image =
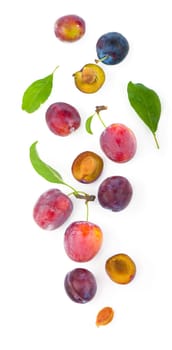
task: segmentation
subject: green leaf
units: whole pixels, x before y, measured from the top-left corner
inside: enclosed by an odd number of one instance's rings
[[[53,75],[52,74],[42,79],[38,80],[33,83],[28,87],[24,93],[22,101],[22,109],[29,113],[32,113],[37,110],[40,106],[42,104],[47,100],[52,90]]]
[[[159,148],[158,141],[157,143],[155,132],[157,131],[159,119],[160,119],[161,111],[161,103],[159,97],[155,91],[151,89],[148,88],[142,84],[138,83],[139,84],[134,84],[130,81],[127,88],[129,101],[131,105],[135,111],[146,125],[147,125],[153,134],[158,148]]]
[[[65,184],[61,176],[58,172],[48,165],[41,160],[37,152],[36,146],[38,142],[37,141],[33,143],[30,148],[30,160],[34,169],[35,169],[37,173],[50,182],[54,183]]]
[[[87,118],[85,125],[86,130],[89,134],[93,134],[92,129],[91,131],[91,126],[92,120],[95,114],[91,115],[91,116]]]
[[[47,100],[51,93],[53,85],[53,78],[55,70],[59,67],[56,67],[52,74],[49,75],[42,79],[37,80],[30,85],[25,91],[23,95],[22,102],[22,109],[29,113],[33,113],[35,111]]]

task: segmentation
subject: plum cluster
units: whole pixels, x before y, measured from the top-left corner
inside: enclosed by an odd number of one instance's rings
[[[129,46],[128,42],[124,36],[117,32],[108,32],[100,37],[96,44],[97,58],[94,63],[89,63],[73,74],[75,87],[84,93],[95,93],[102,87],[105,81],[105,72],[98,64],[100,63],[112,66],[120,63],[127,55],[129,50]],[[90,222],[86,220],[73,222],[69,224],[64,233],[64,249],[68,257],[75,262],[86,262],[94,258],[101,249],[103,241],[103,233],[100,227],[94,223]],[[71,215],[73,210],[73,203],[70,197],[58,189],[54,188],[47,191],[40,196],[35,205],[33,211],[33,217],[35,221],[42,229],[51,230],[57,229],[65,223]],[[103,122],[104,130],[100,136],[99,141],[102,150],[109,160],[119,163],[129,162],[134,156],[137,148],[137,142],[134,133],[125,125],[117,123],[106,126]],[[97,194],[98,202],[103,208],[118,212],[125,209],[131,201],[133,192],[132,185],[126,177],[117,175],[106,178],[99,184]],[[80,127],[81,117],[77,109],[73,106],[64,102],[57,102],[50,105],[46,112],[45,119],[50,131],[59,136],[63,137],[69,135]],[[95,276],[89,270],[81,268],[77,268],[67,273],[64,282],[64,287],[67,294],[72,300],[78,303],[85,303],[91,300],[95,296],[97,288],[97,284]],[[71,171],[74,178],[79,182],[87,185],[95,181],[99,178],[103,171],[104,166],[102,157],[91,150],[87,150],[78,155],[72,162]],[[128,283],[134,278],[136,271],[136,265],[128,255],[120,253],[113,256],[108,259],[105,264],[105,270],[112,281],[122,284]],[[86,28],[85,21],[80,17],[76,15],[68,15],[60,18],[55,22],[54,31],[57,38],[64,42],[74,42],[82,38],[85,33]],[[76,198],[85,199],[86,204],[93,198],[85,193],[74,189],[72,193]],[[61,179],[59,174],[49,166],[47,171],[52,172],[52,176],[57,176]],[[96,107],[96,113],[101,121],[100,111],[106,107]],[[91,121],[92,117],[87,122],[86,128],[91,134]],[[110,319],[112,319],[112,311],[110,308],[111,314]],[[40,162],[40,167],[42,167],[43,162]],[[46,172],[48,168],[44,167]]]

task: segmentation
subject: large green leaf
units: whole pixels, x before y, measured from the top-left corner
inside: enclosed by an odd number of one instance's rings
[[[53,183],[57,183],[64,184],[64,182],[61,176],[58,172],[48,165],[41,160],[37,152],[36,145],[37,145],[37,141],[33,143],[30,148],[30,160],[34,169],[36,170],[36,172],[48,181]]]
[[[135,84],[129,81],[127,89],[129,102],[135,111],[142,120],[149,128],[153,134],[157,143],[155,132],[157,131],[159,119],[160,119],[161,111],[161,103],[159,97],[155,91],[147,87],[140,83]],[[158,144],[157,145],[159,148]]]
[[[22,102],[22,109],[29,113],[33,113],[35,111],[47,100],[51,93],[53,85],[53,79],[54,73],[58,66],[57,66],[53,72],[53,73],[49,75],[42,79],[37,80],[30,85],[25,91],[23,95]]]
[[[153,90],[148,88],[142,84],[138,83],[139,84],[134,84],[131,82],[129,82],[128,87],[128,97],[131,105],[140,117],[144,122],[150,129],[152,132],[156,132],[161,112],[161,105],[160,100],[157,94]]]

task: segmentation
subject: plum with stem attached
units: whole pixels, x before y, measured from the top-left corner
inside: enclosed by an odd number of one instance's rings
[[[39,199],[35,206],[34,211],[34,218],[37,223],[43,228],[48,229],[54,229],[58,227],[65,222],[71,213],[73,208],[72,202],[68,196],[73,195],[76,197],[74,198],[83,199],[86,205],[87,213],[86,217],[88,218],[88,202],[96,200],[94,195],[90,195],[82,191],[79,191],[69,184],[65,182],[60,174],[54,169],[47,164],[42,161],[39,156],[36,149],[37,141],[31,145],[30,150],[30,157],[31,163],[36,172],[44,178],[50,182],[63,185],[69,188],[72,192],[68,195],[66,195],[59,190],[55,189],[50,190],[42,195]]]
[[[126,162],[133,158],[136,152],[137,146],[137,141],[134,132],[130,128],[125,125],[121,123],[114,123],[108,126],[106,126],[100,115],[100,111],[107,109],[107,106],[97,106],[94,114],[86,120],[86,129],[88,133],[92,134],[91,125],[92,119],[96,114],[104,127],[104,131],[100,134],[100,144],[101,148],[107,157],[111,160],[115,162],[121,163]]]
[[[96,256],[100,249],[102,245],[103,235],[102,231],[99,226],[95,224],[88,221],[78,221],[71,223],[67,228],[65,232],[64,241],[64,246],[66,253],[68,257],[75,261],[80,262],[86,262],[90,260]]]
[[[124,59],[128,53],[129,49],[129,45],[127,40],[121,33],[115,32],[108,32],[100,37],[97,42],[96,45],[97,56],[101,62],[107,65],[114,65],[119,63],[124,60]]]
[[[86,221],[77,221],[69,225],[65,232],[64,243],[66,254],[72,259],[76,261],[87,261],[93,258],[97,254],[101,247],[103,238],[103,234],[99,226],[88,221],[88,201],[94,201],[95,197],[94,195],[90,195],[82,191],[78,191],[72,186],[66,183],[58,172],[41,160],[37,152],[36,147],[37,141],[30,146],[30,158],[32,165],[37,172],[47,180],[51,182],[61,184],[66,186],[72,190],[70,194],[72,194],[77,198],[85,200],[87,210]],[[53,229],[64,223],[70,214],[73,208],[71,200],[65,195],[58,190],[52,190],[42,196],[36,208],[35,217],[42,228],[46,228]]]

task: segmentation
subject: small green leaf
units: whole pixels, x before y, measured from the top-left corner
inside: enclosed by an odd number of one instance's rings
[[[87,118],[85,125],[86,130],[89,134],[93,134],[92,129],[91,131],[91,126],[92,120],[95,114],[91,115],[91,116]]]
[[[134,84],[130,81],[127,88],[129,101],[131,105],[135,111],[143,121],[149,128],[153,134],[156,143],[158,148],[159,148],[158,142],[157,141],[155,132],[157,131],[159,119],[160,119],[161,111],[161,103],[159,97],[155,91],[151,89],[148,88],[142,84],[138,83],[139,84]]]
[[[47,100],[51,93],[53,85],[53,78],[55,70],[59,67],[56,67],[52,74],[49,75],[42,79],[37,80],[30,85],[25,91],[23,95],[22,102],[22,109],[29,113],[33,113],[35,111]]]
[[[54,183],[65,184],[61,176],[58,172],[48,165],[41,160],[38,154],[36,149],[37,141],[33,143],[30,148],[30,160],[34,169],[35,169],[37,173],[50,182]]]

